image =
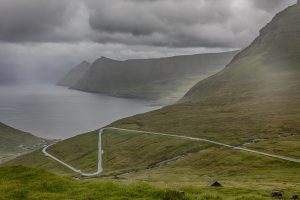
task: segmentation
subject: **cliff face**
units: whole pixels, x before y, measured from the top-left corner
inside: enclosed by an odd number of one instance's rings
[[[299,5],[294,5],[283,11],[277,14],[270,23],[261,30],[258,38],[245,50],[241,52],[237,58],[238,59],[244,56],[253,55],[264,53],[266,59],[271,57],[282,61],[281,57],[286,56],[292,57],[293,56],[298,55],[300,51],[298,47],[299,47],[300,43],[299,35],[300,31],[300,9]]]
[[[118,61],[103,57],[97,60],[89,67],[88,71],[84,73],[78,81],[63,81],[72,84],[63,84],[75,89],[90,92],[104,93],[115,96],[120,96],[136,98],[159,99],[168,97],[172,98],[173,102],[184,95],[185,92],[200,80],[215,73],[223,68],[233,57],[238,52],[224,52],[226,53],[204,54],[196,55],[178,56],[166,58],[150,59],[138,59],[122,61]],[[70,77],[74,77],[73,73],[72,71]],[[80,71],[76,69],[73,71],[77,72]],[[68,80],[68,75],[66,79]]]
[[[88,71],[91,65],[91,64],[85,61],[82,62],[82,63],[78,65],[74,68],[61,80],[57,83],[57,85],[62,86],[71,86],[75,84],[82,79],[82,78]]]

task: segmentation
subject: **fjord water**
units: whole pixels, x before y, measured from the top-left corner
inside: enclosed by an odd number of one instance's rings
[[[15,128],[32,133],[40,137],[49,138],[65,138],[96,129],[106,125],[118,119],[136,114],[145,112],[159,108],[147,105],[149,102],[138,100],[117,98],[104,95],[81,92],[63,87],[48,85],[28,85],[26,86],[0,86],[0,121]]]

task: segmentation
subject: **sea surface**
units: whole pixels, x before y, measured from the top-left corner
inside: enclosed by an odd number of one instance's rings
[[[97,94],[87,93],[69,89],[64,87],[49,85],[28,85],[26,86],[0,86],[0,121],[15,128],[32,133],[40,137],[55,139],[61,139],[70,137],[78,134],[97,129],[109,124],[114,121],[126,117],[160,108],[155,106],[149,106],[149,102],[138,100],[118,98]]]

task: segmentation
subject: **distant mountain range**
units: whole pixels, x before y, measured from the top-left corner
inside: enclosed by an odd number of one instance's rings
[[[57,85],[64,86],[71,86],[69,87],[76,85],[85,75],[89,70],[91,66],[91,64],[86,61],[84,61],[78,65],[74,68],[69,71],[67,75],[63,77],[63,79],[58,82]]]
[[[154,100],[163,99],[169,103],[174,102],[180,98],[196,83],[200,80],[205,78],[215,73],[224,68],[237,53],[237,51],[229,52],[205,54],[179,56],[163,58],[149,59],[138,59],[122,61],[113,60],[105,57],[99,58],[92,64],[84,62],[72,69],[62,80],[58,82],[58,85],[70,87],[70,88],[90,92],[103,93],[114,96],[119,96],[133,98],[141,98]]]

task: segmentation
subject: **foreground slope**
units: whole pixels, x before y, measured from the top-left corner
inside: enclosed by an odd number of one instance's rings
[[[246,152],[239,151],[206,143],[170,137],[123,131],[111,130],[105,130],[102,140],[102,144],[104,152],[103,157],[103,165],[104,171],[99,178],[127,183],[140,181],[150,183],[155,185],[186,186],[205,186],[210,182],[214,180],[218,180],[226,187],[233,187],[246,188],[253,187],[265,190],[270,190],[275,188],[287,190],[300,190],[300,177],[298,174],[300,168],[299,164],[267,157]],[[97,137],[98,131],[83,134],[58,143],[50,148],[48,152],[83,172],[95,172],[97,167]],[[71,176],[75,174],[55,161],[45,156],[39,150],[22,156],[3,164],[6,166],[11,166],[20,165],[48,170],[56,173]]]
[[[150,186],[142,183],[127,185],[119,184],[103,181],[99,182],[92,180],[84,181],[58,176],[42,170],[31,169],[18,166],[19,167],[10,167],[0,168],[0,199],[7,200],[30,199],[34,200],[43,199],[55,200],[60,199],[76,199],[81,200],[92,199],[121,200],[121,199],[140,200],[191,200],[204,199],[211,200],[220,199],[224,200],[253,199],[269,200],[273,199],[270,195],[270,190],[260,189],[244,189],[237,187],[239,186],[228,188],[190,187],[163,188]],[[288,199],[299,192],[295,190],[284,190],[284,197]]]
[[[0,123],[0,163],[4,161],[8,160],[16,156],[17,155],[39,148],[44,145],[47,144],[48,141],[45,140],[37,137],[29,133],[24,132],[13,128],[6,125],[2,123]]]
[[[149,59],[140,59],[121,61],[114,60],[103,57],[97,60],[89,67],[85,67],[88,71],[81,69],[82,73],[77,69],[73,70],[60,84],[71,87],[71,88],[90,92],[95,92],[104,93],[115,96],[120,96],[136,98],[156,99],[167,98],[165,101],[172,101],[176,100],[184,95],[184,93],[198,81],[211,75],[222,69],[233,57],[238,52],[227,52],[223,53],[204,54],[179,56],[165,58]],[[81,74],[81,79],[75,82],[68,81],[68,78],[75,77],[75,71],[77,75]]]
[[[137,129],[205,137],[237,145],[250,145],[255,142],[257,148],[272,150],[269,146],[259,146],[260,141],[267,141],[276,140],[276,146],[281,147],[285,146],[284,149],[277,149],[275,153],[288,154],[292,151],[294,156],[300,157],[299,150],[300,118],[300,34],[300,5],[294,5],[279,13],[274,18],[266,27],[262,29],[258,38],[247,48],[238,54],[224,70],[196,84],[177,104],[155,111],[121,120],[112,125],[116,126]],[[290,142],[288,146],[282,145],[286,139],[287,137]]]

